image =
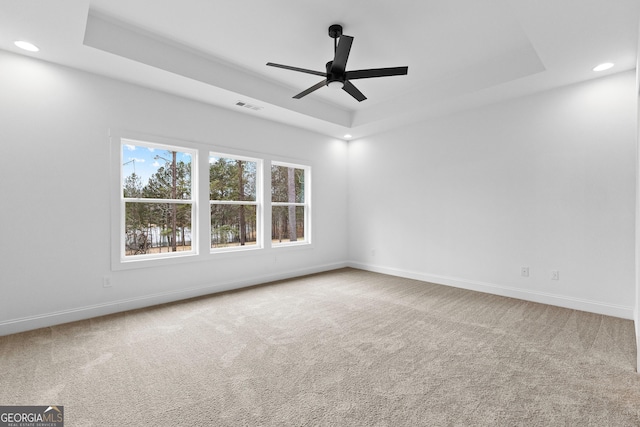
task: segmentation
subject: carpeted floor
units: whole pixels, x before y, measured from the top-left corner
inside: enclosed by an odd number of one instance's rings
[[[460,426],[640,426],[640,377],[635,372],[635,350],[633,322],[624,320],[350,269],[331,272],[13,335],[0,338],[0,405],[64,405],[66,426]]]

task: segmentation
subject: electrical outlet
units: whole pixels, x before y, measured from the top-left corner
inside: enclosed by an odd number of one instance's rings
[[[528,277],[529,275],[529,267],[521,267],[521,276],[524,277]]]
[[[104,276],[103,279],[103,286],[104,288],[108,288],[112,287],[111,277],[109,276]]]
[[[551,273],[551,280],[559,280],[559,271],[557,270],[552,270]]]

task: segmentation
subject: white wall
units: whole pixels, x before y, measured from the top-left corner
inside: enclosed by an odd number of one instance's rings
[[[636,101],[634,72],[628,72],[415,125],[346,144],[317,134],[13,54],[0,52],[0,142],[0,187],[2,191],[0,263],[0,335],[37,327],[346,265],[570,307],[630,318],[635,308],[634,243]],[[296,251],[269,251],[159,268],[112,272],[110,268],[110,197],[108,128],[308,160],[313,163],[313,248]],[[102,288],[102,277],[110,274],[113,288]],[[560,270],[560,281],[549,280],[552,269]],[[520,277],[520,267],[530,267],[530,278]]]
[[[349,148],[349,257],[353,266],[383,272],[632,319],[635,302],[634,261],[635,230],[634,225],[636,144],[635,85],[634,72],[627,72],[431,121],[351,142]],[[530,267],[530,277],[521,277],[522,266]],[[560,281],[551,280],[551,270],[559,270]]]
[[[344,266],[347,258],[346,217],[347,146],[345,142],[242,114],[20,56],[0,52],[0,105],[2,153],[0,159],[2,206],[0,213],[2,243],[0,247],[0,335],[52,324],[256,283]],[[109,127],[162,137],[230,147],[312,162],[313,170],[313,248],[296,250],[266,250],[238,256],[224,255],[210,262],[198,262],[159,268],[111,272],[110,267],[110,234]],[[111,275],[113,288],[102,288],[102,277]]]

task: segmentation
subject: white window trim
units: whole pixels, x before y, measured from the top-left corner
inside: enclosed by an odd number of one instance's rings
[[[256,206],[256,219],[257,235],[255,245],[236,246],[221,248],[211,248],[211,216],[210,209],[207,216],[208,220],[208,245],[210,254],[215,254],[245,252],[255,251],[264,249],[264,236],[266,232],[264,218],[264,175],[263,171],[265,162],[262,158],[239,155],[227,152],[217,151],[210,151],[207,160],[208,161],[212,156],[222,158],[252,162],[256,162],[256,201],[211,200],[209,193],[207,193],[208,207],[215,204],[222,205],[249,205]],[[207,175],[209,175],[209,170],[207,167]],[[209,183],[210,177],[207,180]]]
[[[272,206],[301,206],[305,207],[304,212],[304,220],[305,240],[294,242],[289,241],[277,243],[272,243],[271,247],[275,249],[280,249],[290,247],[308,246],[312,248],[312,232],[311,219],[312,215],[311,208],[311,195],[312,191],[311,174],[312,165],[308,164],[295,163],[291,162],[275,160],[271,160],[269,167],[269,178],[270,176],[271,166],[279,166],[304,170],[305,188],[303,203],[295,202],[275,202],[271,201],[271,180],[269,180],[269,210],[271,214]],[[269,233],[269,241],[271,242],[272,231],[270,228]],[[271,226],[271,218],[269,218],[269,223]]]
[[[154,261],[160,261],[197,256],[199,244],[199,228],[197,223],[198,195],[198,168],[199,154],[198,149],[180,141],[169,141],[165,139],[161,141],[157,138],[148,138],[142,139],[121,136],[115,143],[118,151],[117,155],[120,162],[116,163],[117,169],[119,217],[118,222],[119,235],[117,239],[118,264],[123,265]],[[123,149],[124,145],[129,145],[171,151],[177,151],[190,154],[192,158],[191,169],[191,199],[166,199],[144,198],[125,198],[122,191],[123,173]],[[148,254],[132,256],[126,256],[126,249],[123,237],[126,233],[126,203],[152,203],[191,204],[191,250],[187,251],[170,252],[154,254]]]

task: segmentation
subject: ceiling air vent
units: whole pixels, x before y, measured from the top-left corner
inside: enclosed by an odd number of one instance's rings
[[[242,101],[238,101],[235,105],[253,110],[258,111],[263,109],[263,107],[247,103]]]

